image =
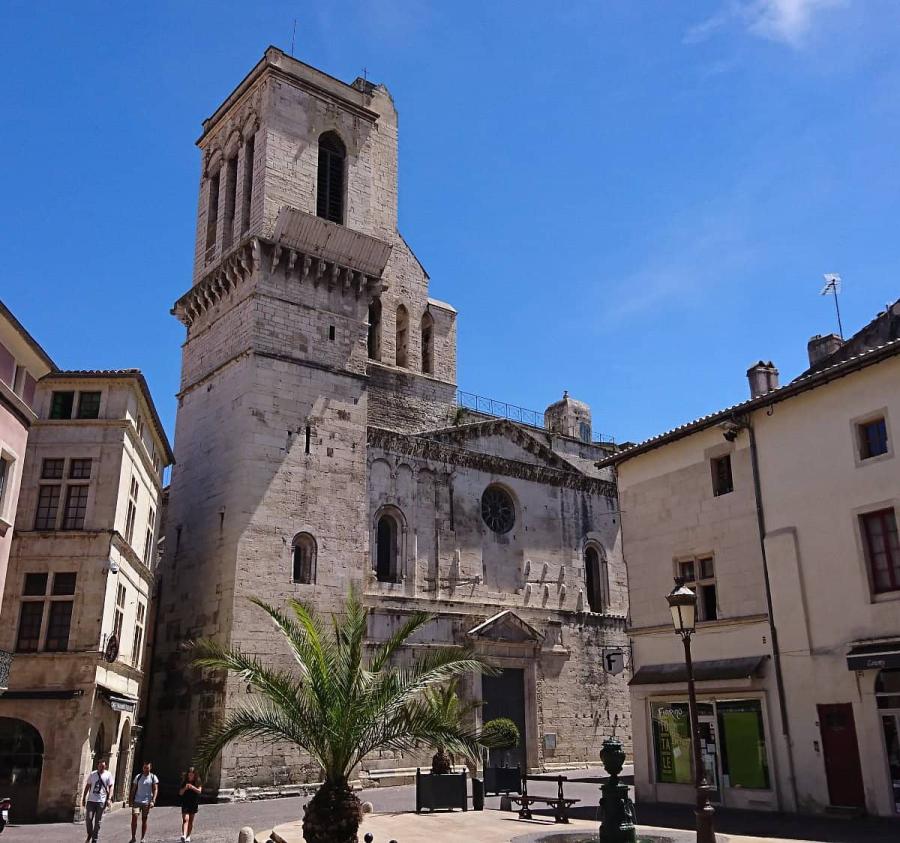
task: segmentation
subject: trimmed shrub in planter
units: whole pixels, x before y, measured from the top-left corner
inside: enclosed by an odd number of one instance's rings
[[[489,749],[503,752],[505,758],[507,752],[518,747],[521,739],[519,729],[513,721],[507,718],[497,718],[484,724],[479,739],[480,743]],[[503,766],[485,766],[485,793],[521,793],[521,770],[519,766],[507,767],[505,761]]]

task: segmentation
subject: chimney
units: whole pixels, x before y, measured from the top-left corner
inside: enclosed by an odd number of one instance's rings
[[[779,387],[779,373],[772,361],[766,362],[759,360],[756,364],[750,367],[747,371],[747,375],[750,387],[751,398],[755,398],[773,391]]]
[[[844,343],[843,339],[834,333],[826,335],[816,335],[811,338],[808,343],[808,354],[810,366],[813,366],[831,355],[841,348]]]

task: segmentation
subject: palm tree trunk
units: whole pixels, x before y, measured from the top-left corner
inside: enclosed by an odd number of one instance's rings
[[[335,782],[325,781],[304,809],[303,832],[305,843],[358,843],[357,833],[362,817],[362,809],[361,802],[353,792],[346,780]]]

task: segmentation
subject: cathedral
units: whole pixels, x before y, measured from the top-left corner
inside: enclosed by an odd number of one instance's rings
[[[248,688],[238,680],[192,666],[187,642],[206,636],[290,667],[289,657],[271,623],[247,598],[281,605],[293,597],[326,612],[337,611],[353,587],[371,610],[369,639],[383,641],[411,611],[429,611],[435,618],[409,649],[468,643],[503,672],[464,682],[464,697],[480,702],[478,720],[508,715],[524,736],[513,760],[533,771],[595,764],[604,738],[614,733],[632,748],[628,699],[627,584],[612,469],[595,467],[615,446],[593,442],[590,408],[565,394],[534,424],[461,407],[456,386],[456,309],[429,295],[429,276],[397,228],[399,119],[387,88],[360,78],[348,85],[272,47],[204,123],[198,144],[202,163],[192,286],[175,303],[172,311],[185,327],[172,478],[169,493],[144,746],[162,779],[171,782],[189,765],[202,728],[247,697]],[[286,791],[319,774],[295,747],[242,741],[222,753],[206,784],[221,799]],[[368,758],[358,773],[362,780],[396,781],[431,755]]]

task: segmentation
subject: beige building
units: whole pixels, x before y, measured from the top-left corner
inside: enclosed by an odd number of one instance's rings
[[[246,684],[192,668],[183,641],[207,635],[265,657],[290,660],[267,620],[246,601],[253,594],[278,605],[297,597],[326,612],[340,607],[349,588],[358,588],[373,611],[370,639],[381,640],[411,611],[425,609],[438,616],[414,646],[471,642],[505,669],[500,678],[470,681],[466,695],[486,701],[483,717],[505,714],[517,720],[525,737],[518,761],[531,769],[596,762],[603,738],[614,729],[631,742],[624,666],[626,594],[612,471],[594,466],[613,447],[593,441],[590,408],[566,396],[539,415],[475,400],[476,412],[458,406],[456,380],[456,310],[429,295],[429,276],[397,229],[397,114],[388,89],[360,78],[348,85],[271,48],[206,122],[199,142],[202,163],[193,286],[175,303],[174,312],[186,327],[167,527],[148,739],[166,757],[157,757],[165,783],[190,762],[201,728],[246,697]],[[208,782],[221,798],[288,789],[320,775],[294,748],[244,742],[225,749]],[[360,775],[395,778],[426,757],[367,758]]]
[[[811,812],[844,809],[894,817],[900,810],[900,692],[900,479],[895,452],[900,420],[900,302],[884,312],[846,343],[833,335],[810,340],[810,370],[781,388],[776,368],[763,360],[748,371],[752,399],[647,440],[600,463],[617,466],[629,587],[634,666],[631,688],[637,796],[642,801],[691,801],[694,797],[682,646],[672,629],[665,597],[677,575],[698,593],[700,623],[693,640],[703,754],[716,802],[726,806]]]
[[[82,782],[99,757],[107,761],[115,781],[115,799],[124,798],[132,759],[136,708],[143,676],[163,471],[173,458],[143,376],[137,370],[54,372],[38,381],[34,401],[36,414],[23,463],[20,499],[0,622],[0,648],[15,652],[8,691],[0,699],[0,741],[9,770],[9,790],[19,819],[71,819],[79,812]]]
[[[4,305],[0,301],[0,596],[3,592],[12,541],[25,453],[29,429],[37,417],[34,409],[36,382],[56,367],[47,354]],[[11,657],[10,653],[0,650],[0,695],[6,689]],[[0,790],[2,790],[7,773],[0,760]]]

